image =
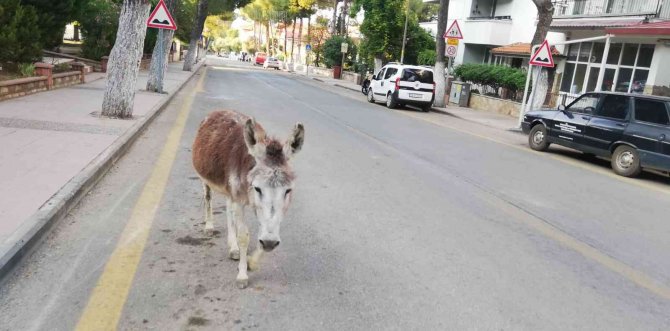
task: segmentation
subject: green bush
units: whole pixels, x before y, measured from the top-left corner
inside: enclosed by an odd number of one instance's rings
[[[353,66],[354,60],[356,57],[357,51],[357,47],[350,38],[337,35],[330,37],[324,44],[323,47],[323,61],[325,65],[329,68],[342,65],[342,61],[341,44],[346,41],[349,44],[348,51],[345,57],[345,62],[344,67],[349,67]]]
[[[104,56],[108,56],[115,41],[117,31],[120,8],[117,2],[110,0],[91,0],[86,2],[82,9],[82,14],[78,19],[84,39],[82,47],[82,57],[91,59],[99,60]]]
[[[22,63],[18,64],[18,70],[22,77],[30,77],[34,76],[35,71],[35,67],[34,64],[30,63]]]
[[[38,18],[35,9],[31,6],[27,6],[21,5],[19,0],[0,0],[0,63],[13,63],[15,67],[19,63],[25,63],[32,62],[39,59],[41,55],[40,33],[38,27]]]
[[[476,84],[489,86],[495,88],[506,88],[515,91],[523,89],[525,86],[526,75],[524,70],[509,67],[484,64],[464,64],[457,67],[454,71],[455,76],[462,80]]]
[[[426,65],[433,66],[435,65],[436,57],[436,51],[433,49],[425,49],[427,50],[423,50],[418,54],[417,63],[420,65]]]

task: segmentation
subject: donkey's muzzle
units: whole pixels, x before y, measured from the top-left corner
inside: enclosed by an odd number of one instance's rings
[[[279,241],[269,240],[259,240],[260,243],[264,251],[269,252],[271,251],[278,246],[280,242]]]

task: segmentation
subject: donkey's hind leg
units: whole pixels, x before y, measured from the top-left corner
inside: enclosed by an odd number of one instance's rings
[[[203,189],[205,208],[205,232],[212,232],[214,229],[213,219],[213,215],[211,201],[212,194],[211,193],[211,188],[203,181]]]

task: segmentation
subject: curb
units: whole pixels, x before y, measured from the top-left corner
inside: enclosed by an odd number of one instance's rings
[[[109,146],[99,154],[85,167],[62,187],[48,200],[11,235],[7,239],[6,244],[0,247],[0,281],[11,272],[14,266],[18,264],[22,258],[29,255],[31,248],[35,247],[48,232],[51,227],[70,212],[78,203],[116,163],[125,153],[167,105],[200,70],[205,65],[205,61],[201,61],[194,69],[188,78],[170,94],[151,109],[146,116],[132,126]]]
[[[360,92],[360,89],[355,89],[347,86],[341,85],[337,83],[335,83],[334,86],[335,86],[349,90],[357,92]]]

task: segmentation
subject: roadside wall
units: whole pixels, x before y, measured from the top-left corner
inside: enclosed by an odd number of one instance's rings
[[[473,109],[497,113],[506,115],[517,116],[519,115],[519,111],[521,108],[521,104],[513,101],[500,99],[479,94],[472,93],[470,96],[469,107]]]

